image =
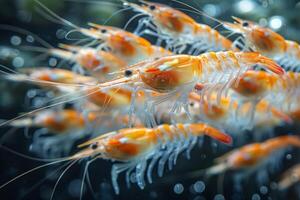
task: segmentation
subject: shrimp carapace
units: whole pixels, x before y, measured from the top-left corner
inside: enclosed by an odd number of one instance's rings
[[[282,36],[268,28],[259,25],[251,21],[245,20],[235,17],[234,16],[235,23],[224,22],[224,27],[236,33],[242,34],[243,38],[245,42],[246,48],[250,48],[262,54],[275,60],[280,64],[287,69],[295,70],[299,70],[300,58],[300,45],[295,42],[287,40]]]

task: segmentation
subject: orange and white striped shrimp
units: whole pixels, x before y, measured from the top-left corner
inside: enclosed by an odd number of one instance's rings
[[[294,106],[287,106],[296,103],[300,95],[299,91],[300,87],[300,74],[295,72],[287,72],[284,76],[279,76],[275,74],[271,74],[263,71],[247,71],[237,80],[238,84],[236,84],[231,87],[234,91],[242,96],[244,100],[248,101],[254,100],[254,103],[258,102],[259,100],[264,99],[271,101],[273,105],[280,106],[285,112],[290,112],[289,108]]]
[[[146,172],[148,181],[152,184],[152,172],[156,163],[158,163],[158,172],[159,176],[163,176],[164,167],[167,161],[170,169],[176,162],[177,157],[183,150],[189,152],[197,142],[199,136],[206,135],[211,137],[226,144],[231,144],[231,137],[210,126],[200,123],[196,124],[182,124],[170,125],[164,124],[154,128],[131,128],[123,129],[105,134],[79,145],[79,147],[85,147],[85,148],[72,156],[58,161],[53,162],[53,164],[61,162],[73,160],[74,162],[86,158],[92,158],[93,160],[100,158],[118,162],[113,165],[111,175],[113,188],[118,195],[120,191],[117,180],[119,174],[126,171],[126,180],[129,185],[130,182],[130,174],[134,169],[136,173],[136,182],[142,190],[145,186],[145,182],[144,177]],[[0,188],[7,186],[5,185],[30,172],[25,172],[24,174],[19,176],[3,185]],[[43,166],[48,166],[52,164],[51,162]],[[41,166],[35,169],[43,167]]]
[[[76,68],[81,67],[89,72],[93,76],[100,79],[111,78],[110,73],[117,71],[126,67],[127,63],[113,54],[112,53],[87,47],[83,47],[70,45],[61,44],[60,47],[67,50],[59,49],[49,49],[49,54],[68,60],[72,62],[76,62]],[[82,69],[78,69],[78,71],[82,71]]]
[[[163,57],[155,60],[142,62],[125,70],[123,77],[110,81],[104,83],[98,84],[99,88],[111,88],[124,86],[133,88],[133,91],[145,90],[146,106],[146,113],[154,113],[153,107],[168,100],[176,99],[171,112],[175,112],[182,104],[186,108],[187,104],[188,94],[195,89],[198,83],[210,85],[210,89],[215,85],[225,84],[224,86],[218,90],[222,92],[230,87],[235,80],[244,72],[248,70],[254,65],[261,65],[268,70],[278,74],[283,74],[284,70],[273,61],[257,53],[249,52],[233,52],[229,51],[225,52],[214,53],[214,52],[202,54],[198,56],[180,55]],[[148,90],[152,95],[153,91],[160,93],[161,94],[150,98],[148,98]]]
[[[281,178],[279,182],[278,183],[278,187],[281,191],[282,190],[286,189],[297,183],[299,183],[300,179],[300,164],[297,164],[289,169],[285,172],[284,173]]]
[[[145,39],[134,34],[119,28],[91,23],[88,24],[93,28],[87,29],[79,29],[80,32],[95,39],[103,41],[98,48],[102,47],[105,49],[106,47],[113,53],[120,58],[125,61],[130,65],[135,64],[146,59],[160,57],[164,55],[171,55],[171,52],[160,47],[155,46]]]
[[[223,156],[218,159],[218,164],[208,169],[207,172],[209,174],[214,174],[223,172],[227,170],[235,170],[252,167],[256,166],[262,162],[268,157],[275,152],[283,149],[289,147],[295,147],[300,148],[300,138],[297,136],[280,136],[273,138],[261,143],[254,143],[246,145],[240,148],[227,153]]]
[[[146,15],[146,17],[142,18],[138,27],[136,31],[139,34],[141,28],[145,25],[149,29],[143,30],[142,34],[143,33],[154,35],[162,39],[166,40],[170,47],[175,46],[184,46],[179,49],[179,53],[184,50],[186,44],[191,44],[192,48],[189,50],[189,54],[193,54],[196,55],[203,51],[212,50],[210,51],[227,50],[233,50],[232,42],[228,39],[220,34],[219,32],[207,25],[198,23],[193,19],[191,17],[180,11],[165,5],[156,3],[142,1],[143,5],[134,4],[124,0],[123,1],[125,6],[129,6],[133,8],[133,10],[142,13],[138,15]]]
[[[97,116],[97,114],[92,112],[86,113],[86,115],[80,112],[73,109],[65,109],[63,110],[47,110],[40,112],[36,113],[31,117],[21,119],[12,121],[9,125],[19,127],[27,126],[28,127],[38,127],[47,128],[50,132],[58,134],[62,134],[71,132],[77,130],[81,130],[85,128],[86,127],[86,123],[91,123],[96,120]]]
[[[235,17],[234,16],[235,23],[224,22],[224,27],[236,33],[242,34],[244,40],[246,44],[246,48],[250,48],[264,55],[273,59],[287,69],[293,70],[299,70],[300,62],[300,46],[297,42],[287,40],[282,36],[268,28],[261,26],[251,21],[245,20]]]
[[[39,85],[44,86],[73,86],[78,84],[78,86],[82,84],[82,86],[86,84],[92,84],[98,82],[92,77],[77,74],[69,70],[56,68],[51,68],[41,67],[39,68],[26,68],[22,70],[22,71],[26,72],[23,74],[19,73],[6,75],[6,78],[17,81],[23,81],[34,82]]]
[[[285,122],[289,123],[293,120],[286,114],[272,106],[269,102],[262,100],[256,104],[256,105],[252,110],[252,106],[250,102],[245,103],[230,97],[225,97],[223,95],[219,101],[217,101],[217,94],[212,93],[209,98],[205,98],[193,92],[189,94],[189,113],[192,118],[197,121],[202,120],[207,123],[212,124],[217,127],[221,128],[234,133],[247,129],[257,128],[264,125],[267,126],[276,125],[281,122]]]

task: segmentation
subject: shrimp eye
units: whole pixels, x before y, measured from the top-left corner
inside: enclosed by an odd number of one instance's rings
[[[91,144],[91,149],[93,149],[93,150],[97,149],[98,145],[97,141],[96,143]]]
[[[132,76],[132,74],[133,74],[131,70],[125,70],[125,76],[128,77]]]
[[[153,5],[151,5],[150,4],[149,9],[153,11],[154,10],[157,8]]]
[[[101,33],[104,33],[102,34],[107,33],[107,30],[105,29],[101,29]]]
[[[192,107],[194,107],[194,102],[191,102],[189,105]]]
[[[244,27],[248,27],[249,25],[249,23],[247,22],[243,22],[242,25]]]

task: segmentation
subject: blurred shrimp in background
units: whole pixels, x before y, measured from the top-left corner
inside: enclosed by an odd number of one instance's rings
[[[285,1],[275,0],[251,0],[209,1],[155,0],[151,1],[93,0],[2,0],[0,6],[0,192],[4,199],[205,199],[300,199],[299,172],[300,97],[299,51],[300,31],[300,2],[296,0]]]

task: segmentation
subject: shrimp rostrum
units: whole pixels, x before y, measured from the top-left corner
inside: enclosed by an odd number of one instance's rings
[[[136,182],[142,190],[145,186],[145,181],[144,177],[146,172],[148,181],[152,184],[152,172],[156,163],[158,163],[158,172],[159,176],[163,176],[164,167],[167,161],[169,169],[175,164],[178,156],[181,152],[186,150],[188,156],[191,150],[197,142],[198,136],[206,135],[211,137],[226,144],[231,144],[231,137],[214,128],[202,123],[196,124],[180,124],[170,125],[164,124],[154,128],[131,128],[123,129],[105,134],[79,145],[79,147],[85,148],[72,156],[58,161],[54,161],[53,164],[66,161],[73,161],[72,163],[84,158],[92,158],[92,160],[99,158],[112,160],[118,162],[113,165],[111,173],[112,183],[114,189],[117,194],[119,194],[119,187],[117,182],[118,174],[126,171],[126,176],[127,184],[130,184],[129,176],[133,170],[135,170],[136,176]],[[25,172],[25,173],[0,186],[2,188],[19,177],[25,175],[30,172]],[[51,163],[44,165],[48,167]],[[42,166],[35,169],[43,167]]]

